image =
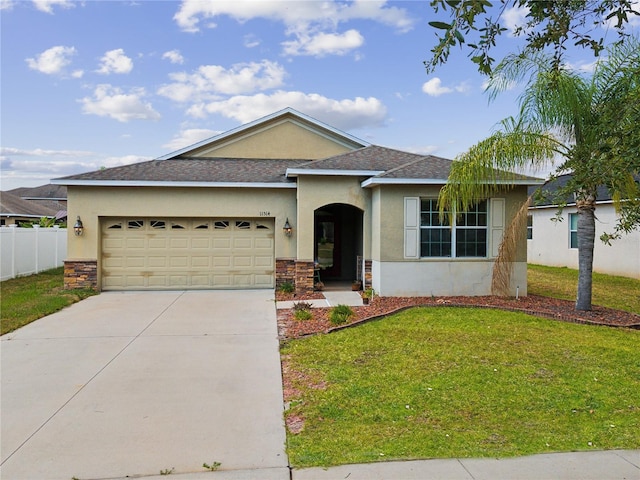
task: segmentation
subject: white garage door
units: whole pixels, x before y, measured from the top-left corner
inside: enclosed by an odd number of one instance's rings
[[[101,274],[102,290],[171,289],[274,288],[274,219],[217,219],[147,218],[108,218],[101,221],[102,239],[102,251]]]

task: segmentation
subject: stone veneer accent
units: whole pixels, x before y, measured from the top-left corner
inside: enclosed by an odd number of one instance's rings
[[[68,290],[75,289],[90,289],[97,290],[97,260],[64,260],[64,288]]]
[[[278,290],[282,284],[288,282],[295,286],[296,267],[296,263],[294,259],[276,259],[276,275],[275,273],[276,290]]]
[[[295,261],[295,283],[296,293],[301,295],[304,294],[311,294],[314,290],[314,261]]]
[[[372,260],[365,260],[365,269],[363,286],[364,290],[372,287]]]

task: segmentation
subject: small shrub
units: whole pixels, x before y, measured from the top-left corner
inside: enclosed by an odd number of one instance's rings
[[[295,310],[294,314],[294,318],[297,320],[303,321],[310,320],[313,318],[313,313],[309,310]]]
[[[312,305],[310,302],[298,301],[293,304],[293,310],[297,312],[298,311],[303,310],[309,311],[312,309]]]
[[[340,325],[346,323],[349,319],[355,315],[353,311],[349,306],[340,304],[330,310],[329,319],[332,325]]]
[[[279,287],[279,291],[283,293],[292,293],[295,291],[295,287],[293,283],[286,281],[288,282],[283,282]]]

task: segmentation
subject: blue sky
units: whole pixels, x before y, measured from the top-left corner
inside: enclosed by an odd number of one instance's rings
[[[2,88],[0,159],[2,190],[46,184],[52,178],[152,159],[289,106],[373,144],[452,158],[491,133],[498,120],[517,113],[517,88],[489,104],[483,89],[484,80],[463,51],[454,51],[447,65],[428,75],[423,65],[435,43],[435,32],[426,24],[435,18],[428,1],[390,2],[369,0],[349,2],[294,1],[138,1],[0,0],[2,54],[1,59]],[[594,60],[589,51],[577,50],[570,60],[578,67],[587,68]],[[506,35],[497,54],[517,50],[520,40]],[[506,25],[515,25],[521,12],[509,9]]]

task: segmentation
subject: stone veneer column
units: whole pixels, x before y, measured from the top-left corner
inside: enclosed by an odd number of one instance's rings
[[[314,261],[295,261],[295,281],[296,293],[301,295],[304,294],[311,294],[314,290]]]
[[[75,289],[90,289],[97,290],[97,260],[64,260],[64,288],[68,290]]]
[[[365,260],[365,267],[364,278],[363,287],[364,289],[371,288],[372,286],[372,260]]]
[[[296,263],[294,259],[276,259],[276,272],[275,276],[276,290],[278,290],[283,283],[290,283],[295,286],[296,268]]]

